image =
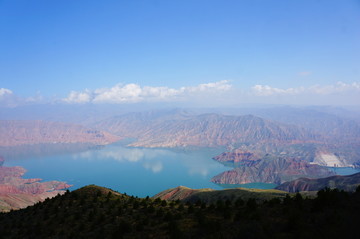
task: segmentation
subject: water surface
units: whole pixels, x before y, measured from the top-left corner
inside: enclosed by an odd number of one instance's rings
[[[331,167],[331,170],[335,172],[338,175],[350,175],[360,172],[360,169],[351,167]]]
[[[41,178],[46,181],[51,180],[64,181],[73,185],[72,190],[91,184],[107,187],[120,192],[141,197],[152,196],[166,189],[182,185],[192,188],[210,188],[217,189],[243,187],[248,188],[270,189],[276,187],[276,184],[262,183],[236,184],[215,184],[209,181],[214,175],[233,169],[211,159],[215,156],[223,152],[223,148],[164,149],[142,148],[125,147],[126,141],[107,146],[94,146],[83,144],[57,144],[31,145],[9,148],[0,148],[0,153],[6,160],[3,166],[23,166],[27,171],[25,178]],[[331,168],[337,175],[347,175],[359,172],[359,169],[349,168]]]
[[[65,181],[70,184],[74,185],[71,190],[87,185],[92,184],[108,187],[120,192],[141,197],[151,196],[163,190],[181,185],[193,188],[208,188],[221,189],[221,187],[215,184],[210,182],[211,177],[229,169],[211,158],[220,153],[224,150],[211,148],[187,150],[181,150],[138,148],[130,148],[120,144],[114,144],[103,147],[95,148],[91,148],[82,152],[70,151],[59,154],[52,155],[48,153],[43,155],[31,152],[28,153],[29,157],[22,156],[22,157],[17,156],[12,159],[11,155],[7,155],[7,159],[4,166],[21,166],[27,169],[26,178],[41,178],[44,180],[54,180]]]

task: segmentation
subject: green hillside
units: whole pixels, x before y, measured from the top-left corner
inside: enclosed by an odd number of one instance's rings
[[[292,181],[286,182],[276,187],[277,189],[289,192],[312,191],[317,191],[326,187],[331,188],[336,188],[341,190],[350,191],[355,191],[360,184],[360,173],[355,173],[357,174],[343,176],[339,175],[323,178],[314,179],[304,178],[300,178]]]
[[[352,238],[358,227],[358,216],[360,212],[360,188],[354,193],[343,192],[327,189],[318,192],[318,196],[312,199],[304,198],[299,194],[266,200],[257,200],[255,191],[252,198],[247,199],[239,197],[234,200],[218,200],[213,203],[206,203],[199,200],[195,202],[167,201],[159,199],[145,198],[138,198],[115,192],[109,189],[91,185],[45,201],[21,210],[0,214],[0,232],[1,238],[161,238]],[[232,190],[223,190],[222,192],[228,193]]]
[[[278,190],[272,189],[269,190],[257,189],[240,188],[232,189],[216,190],[212,189],[193,189],[182,186],[177,187],[163,191],[153,197],[168,200],[180,200],[184,202],[194,202],[201,201],[208,204],[215,203],[219,200],[227,200],[234,201],[238,199],[246,200],[254,198],[258,201],[263,201],[270,200],[276,198],[285,198],[286,192]]]

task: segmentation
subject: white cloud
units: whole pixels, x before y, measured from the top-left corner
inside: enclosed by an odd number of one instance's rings
[[[319,85],[315,85],[305,88],[306,87],[289,88],[285,89],[277,88],[266,85],[256,85],[252,87],[252,91],[254,95],[258,96],[262,96],[285,95],[294,95],[307,94],[324,95],[328,95],[338,93],[360,91],[360,83],[356,82],[351,83],[337,82],[336,84],[323,86]]]
[[[44,101],[44,97],[42,96],[40,92],[36,92],[38,93],[34,96],[29,97],[24,99],[25,102],[30,103],[36,103]]]
[[[13,93],[10,89],[2,88],[0,88],[0,107],[16,107],[20,102],[24,101],[15,95]]]
[[[354,91],[360,91],[360,83],[356,82],[350,83],[351,84],[344,83],[340,81],[333,85],[319,86],[321,85],[315,85],[311,87],[309,87],[309,91],[313,93],[325,95],[329,94],[345,92]]]
[[[202,84],[195,86],[187,86],[176,89],[163,86],[159,87],[145,86],[141,86],[137,84],[118,84],[110,88],[103,88],[92,91],[87,90],[80,92],[72,91],[67,98],[63,99],[64,102],[71,103],[86,103],[90,102],[97,103],[132,103],[148,101],[169,101],[191,96],[201,93],[217,93],[230,90],[232,87],[229,81],[223,80],[224,81]]]
[[[141,97],[142,89],[139,85],[135,84],[127,84],[123,86],[119,84],[109,89],[98,89],[94,91],[94,96],[92,100],[94,102],[118,103],[129,102],[137,102],[141,101]]]
[[[146,86],[143,88],[142,95],[145,97],[154,98],[165,99],[171,97],[173,97],[179,95],[180,91],[178,90],[166,87],[152,87]]]
[[[71,91],[69,95],[66,99],[62,99],[66,102],[69,103],[86,103],[90,101],[91,99],[91,93],[87,90],[83,91],[85,92],[79,92]]]
[[[221,81],[211,83],[201,84],[197,86],[193,87],[184,87],[180,89],[184,91],[185,92],[202,92],[215,91],[213,92],[222,91],[227,91],[231,89],[232,87],[227,80],[223,80]]]
[[[119,104],[124,103],[151,102],[164,102],[173,104],[197,106],[232,106],[241,103],[298,104],[327,104],[358,105],[360,94],[360,82],[353,82],[348,83],[340,81],[336,83],[327,85],[317,85],[283,88],[257,84],[250,88],[234,88],[229,81],[224,80],[222,81],[201,84],[194,86],[185,86],[176,88],[172,88],[164,86],[143,86],[136,84],[118,84],[109,88],[101,88],[93,90],[86,89],[82,91],[71,91],[67,97],[62,99],[54,99],[44,98],[39,92],[34,96],[25,98],[17,96],[12,90],[4,88],[0,88],[0,107],[16,107],[22,105],[28,105],[42,103],[58,103],[60,102],[72,104],[97,103],[112,103]]]
[[[14,93],[10,90],[5,88],[0,88],[0,98],[1,98],[7,95],[11,95]]]
[[[301,93],[305,91],[305,88],[301,87],[297,88],[292,88],[284,89],[276,88],[266,85],[256,85],[252,87],[252,89],[255,95],[259,96],[263,96],[280,95],[278,94],[284,95],[288,94],[292,95]]]

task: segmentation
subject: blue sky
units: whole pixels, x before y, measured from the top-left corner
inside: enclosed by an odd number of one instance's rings
[[[239,0],[201,0],[147,1],[143,0],[123,1],[60,0],[56,1],[0,0],[0,104],[57,100],[66,103],[117,103],[147,101],[182,101],[186,98],[207,102],[207,97],[221,99],[224,104],[247,103],[282,103],[329,104],[335,103],[354,104],[360,101],[360,0],[303,0],[299,1]]]

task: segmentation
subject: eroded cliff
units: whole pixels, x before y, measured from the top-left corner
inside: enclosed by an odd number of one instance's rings
[[[51,181],[41,182],[41,179],[37,178],[29,179],[22,178],[22,177],[26,171],[23,167],[6,167],[2,166],[3,162],[3,158],[0,158],[0,211],[8,211],[12,209],[24,208],[28,206],[44,200],[55,196],[58,194],[63,194],[67,188],[72,187],[64,182],[56,181]]]

